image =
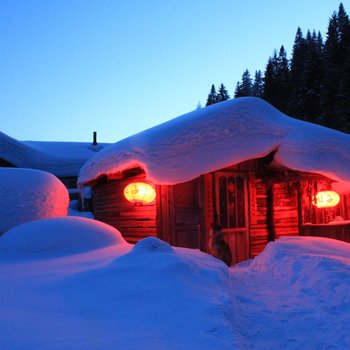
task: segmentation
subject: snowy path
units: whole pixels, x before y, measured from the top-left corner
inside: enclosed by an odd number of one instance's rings
[[[350,315],[345,323],[344,316],[338,317],[344,310],[344,305],[350,310],[350,303],[335,305],[329,305],[329,298],[317,297],[306,289],[300,290],[286,281],[274,277],[270,274],[253,272],[246,267],[235,267],[230,269],[230,287],[233,312],[231,320],[242,349],[323,349],[350,349]]]

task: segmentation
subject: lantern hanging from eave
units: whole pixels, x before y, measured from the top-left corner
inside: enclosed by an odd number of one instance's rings
[[[318,208],[328,208],[336,206],[339,202],[340,201],[340,197],[338,193],[334,191],[321,191],[316,194],[312,204]]]
[[[151,185],[147,183],[141,182],[135,182],[128,184],[124,189],[124,195],[126,199],[132,203],[137,204],[146,204],[150,203],[155,199],[156,195],[155,188]]]

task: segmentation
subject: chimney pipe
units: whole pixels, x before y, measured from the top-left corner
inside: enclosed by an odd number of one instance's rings
[[[91,144],[96,145],[97,145],[97,133],[95,130],[93,133],[93,143]]]

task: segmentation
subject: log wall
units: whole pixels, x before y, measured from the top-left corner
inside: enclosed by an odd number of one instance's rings
[[[250,246],[251,256],[253,257],[260,253],[265,247],[268,242],[283,236],[299,235],[298,196],[297,189],[288,185],[288,183],[280,182],[268,182],[252,174],[249,181],[250,233]]]
[[[93,206],[95,218],[113,226],[119,230],[127,241],[131,243],[135,243],[141,239],[150,236],[156,236],[157,225],[156,218],[156,200],[154,203],[142,205],[136,205],[126,200],[123,193],[125,186],[131,182],[138,181],[145,181],[145,174],[139,175],[117,180],[109,180],[104,183],[98,183],[93,186]]]
[[[268,228],[267,215],[268,207],[267,188],[266,184],[260,179],[253,175],[251,175],[249,179],[248,192],[249,190],[249,204],[250,236],[250,253],[252,257],[253,257],[260,253],[264,248],[268,242],[269,232]]]
[[[157,224],[159,237],[175,246],[194,248],[201,248],[203,238],[203,222],[202,211],[200,207],[200,198],[201,194],[200,187],[201,180],[198,178],[195,180],[172,186],[159,186],[158,191],[159,195],[157,205],[158,210],[157,217]]]

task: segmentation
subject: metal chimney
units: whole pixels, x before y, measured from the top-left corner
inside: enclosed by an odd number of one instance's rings
[[[97,145],[97,133],[95,130],[93,133],[93,143],[91,144],[96,145]]]

